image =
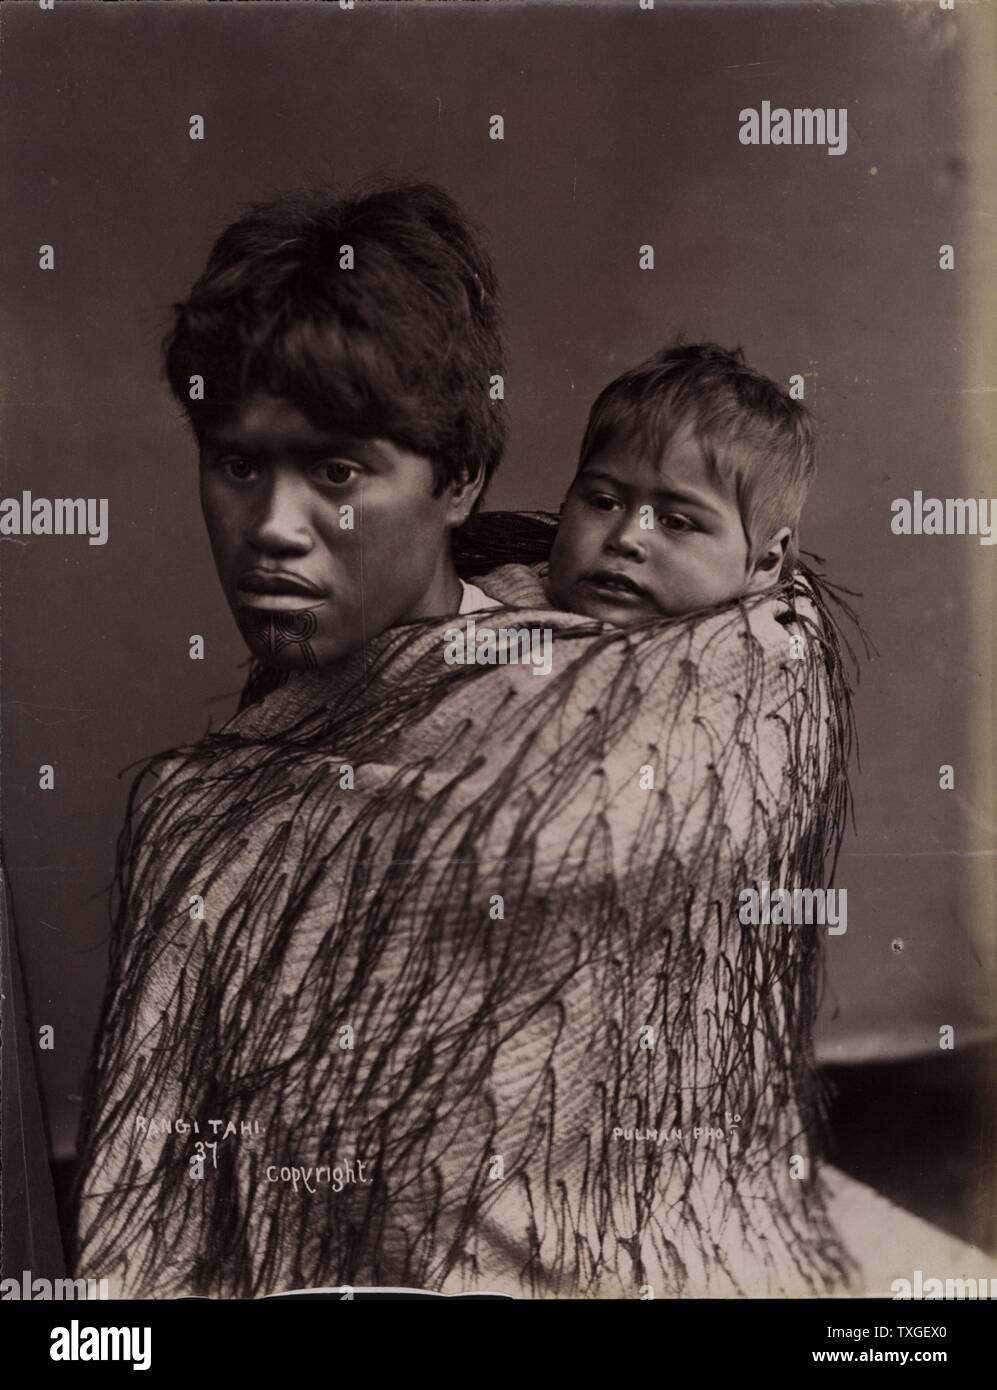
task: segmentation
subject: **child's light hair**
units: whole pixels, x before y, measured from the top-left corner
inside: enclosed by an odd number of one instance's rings
[[[677,343],[620,375],[605,387],[592,405],[580,452],[579,471],[608,441],[620,439],[635,440],[646,457],[659,462],[676,433],[690,423],[709,470],[717,480],[733,485],[749,546],[749,563],[753,563],[782,526],[792,529],[781,572],[789,574],[797,558],[797,531],[800,515],[816,470],[813,419],[808,409],[778,384],[747,365],[742,349],[727,350],[713,343]]]

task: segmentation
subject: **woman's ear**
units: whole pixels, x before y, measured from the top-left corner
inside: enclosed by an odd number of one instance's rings
[[[779,580],[788,545],[792,534],[789,527],[782,527],[771,539],[761,552],[756,557],[746,591],[750,593],[758,593],[774,585]]]
[[[449,484],[450,492],[450,525],[457,527],[463,525],[469,518],[484,485],[485,478],[483,469],[479,469],[477,475],[471,476],[465,473]]]

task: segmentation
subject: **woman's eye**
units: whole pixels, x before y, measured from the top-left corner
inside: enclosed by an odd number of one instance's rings
[[[245,481],[253,475],[253,465],[245,459],[236,456],[232,456],[221,460],[221,467],[236,481]]]
[[[315,472],[320,482],[337,486],[341,486],[351,481],[359,470],[353,465],[343,460],[334,459],[321,461],[316,467]]]

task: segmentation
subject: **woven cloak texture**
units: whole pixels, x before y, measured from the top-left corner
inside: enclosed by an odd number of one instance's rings
[[[812,889],[828,883],[846,815],[850,709],[835,627],[817,581],[801,571],[772,595],[700,616],[621,631],[548,608],[537,564],[485,569],[503,547],[476,551],[477,581],[507,608],[393,628],[338,666],[289,678],[205,740],[157,758],[135,784],[124,838],[110,980],[83,1120],[75,1268],[126,1296],[251,1295],[346,1284],[601,1297],[683,1294],[811,1294],[845,1286],[850,1266],[828,1221],[814,1143],[822,1115],[811,1046],[824,928],[741,925],[738,893],[760,883]],[[473,622],[475,634],[511,627],[551,630],[553,667],[543,676],[530,664],[447,664],[444,645]]]

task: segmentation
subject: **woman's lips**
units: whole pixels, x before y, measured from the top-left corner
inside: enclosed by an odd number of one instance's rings
[[[270,593],[247,592],[240,587],[238,594],[240,607],[260,611],[291,612],[308,611],[319,607],[324,601],[320,596],[309,596],[298,592]]]
[[[305,611],[317,607],[324,599],[322,592],[309,581],[300,576],[278,572],[270,573],[258,570],[244,573],[239,581],[237,589],[240,605],[250,609],[268,611]]]

